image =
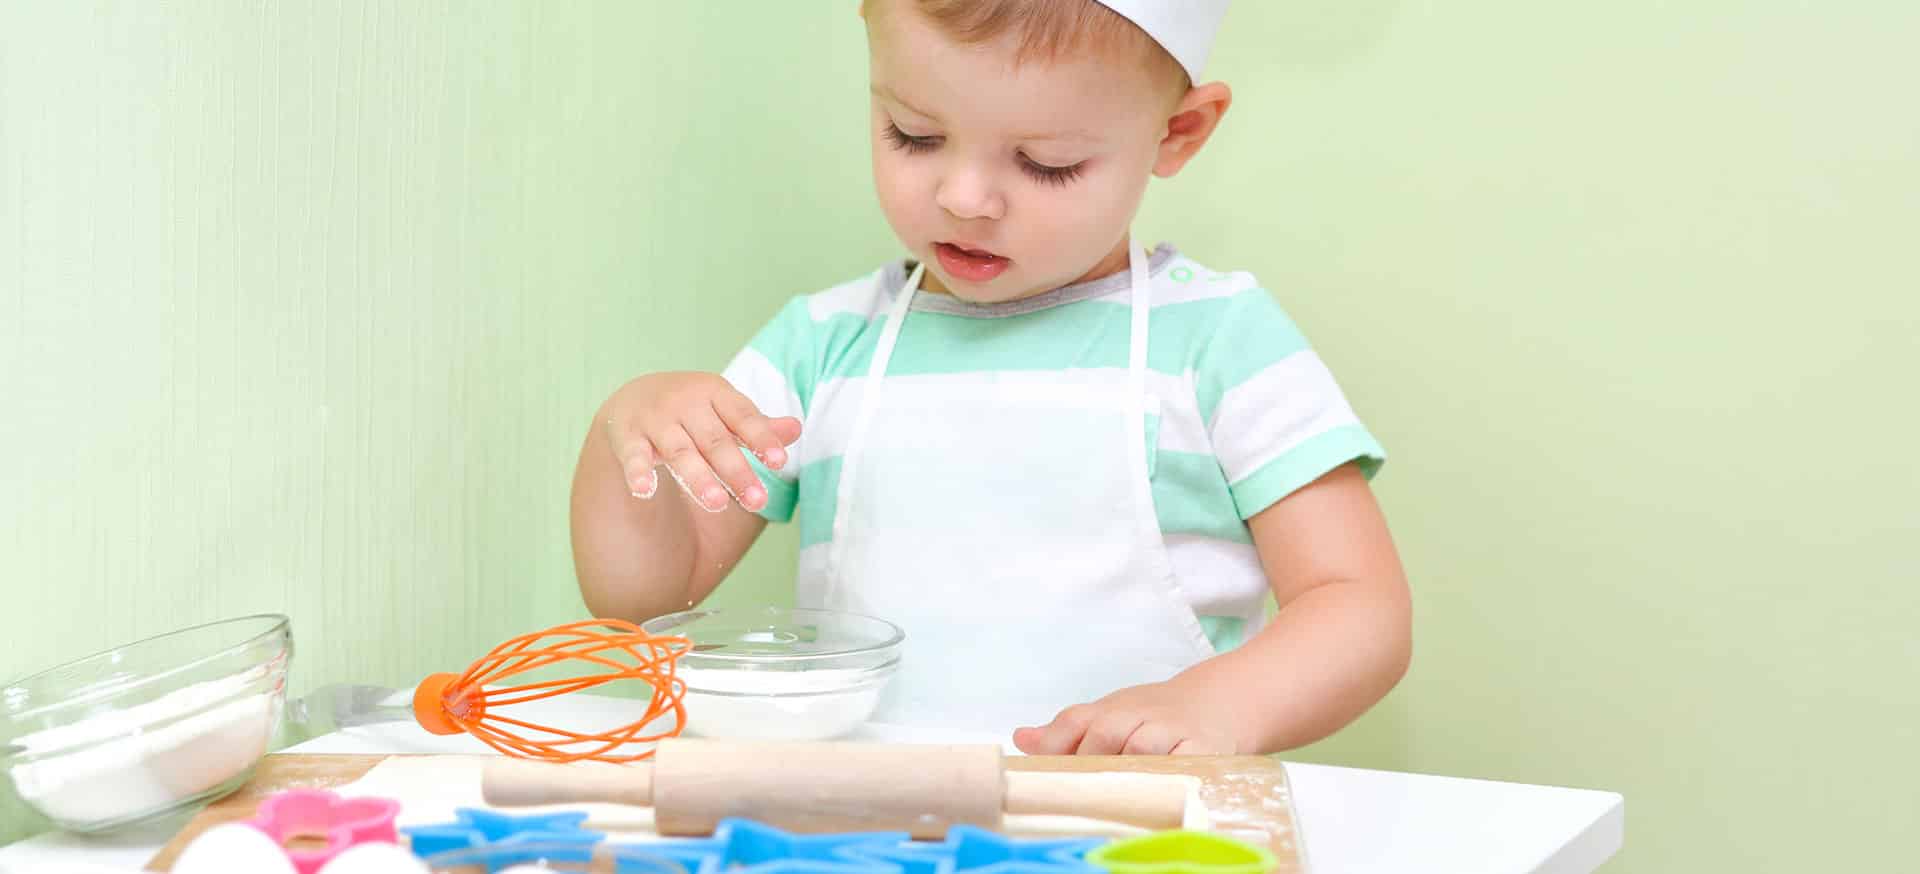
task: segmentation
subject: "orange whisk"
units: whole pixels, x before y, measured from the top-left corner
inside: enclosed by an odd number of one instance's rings
[[[641,753],[626,753],[634,744],[649,744],[678,735],[685,721],[683,708],[684,682],[674,677],[678,659],[692,647],[687,638],[649,634],[631,623],[604,618],[565,624],[502,642],[460,674],[440,673],[427,677],[415,690],[411,707],[415,720],[428,731],[444,735],[466,733],[509,756],[558,762],[589,760],[620,763],[647,759],[654,754],[651,746]],[[638,680],[654,690],[644,716],[618,728],[600,732],[576,732],[502,715],[501,708],[580,691],[618,680]],[[557,665],[573,665],[590,666],[591,673],[502,687],[499,683],[526,672]],[[671,713],[672,726],[660,731],[650,727]]]

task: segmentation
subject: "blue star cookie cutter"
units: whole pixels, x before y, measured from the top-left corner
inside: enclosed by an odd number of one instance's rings
[[[898,866],[904,874],[958,874],[963,871],[983,874],[1098,874],[1098,870],[1084,861],[1086,853],[1107,842],[1101,839],[1034,840],[1009,838],[988,830],[968,825],[957,825],[950,828],[946,840],[935,843],[855,844],[841,850],[842,857],[886,862]]]
[[[901,874],[898,866],[881,861],[848,856],[842,850],[869,845],[898,845],[910,839],[906,832],[872,832],[833,834],[797,834],[749,819],[731,818],[719,822],[714,840],[723,846],[722,855],[710,859],[698,874],[715,874],[740,868],[739,874]]]
[[[750,819],[730,818],[719,821],[711,838],[624,842],[616,846],[673,860],[687,869],[688,874],[903,874],[899,866],[882,861],[844,854],[844,850],[860,846],[894,846],[909,840],[906,832],[872,832],[837,834],[797,834]]]
[[[604,833],[582,828],[589,815],[583,812],[571,812],[518,816],[473,808],[456,809],[456,822],[409,827],[401,830],[409,838],[409,849],[417,856],[424,858],[446,852],[500,845],[531,844],[568,844],[589,847],[605,839]]]

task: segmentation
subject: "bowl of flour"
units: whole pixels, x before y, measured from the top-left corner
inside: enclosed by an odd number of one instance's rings
[[[846,612],[798,608],[764,607],[740,609],[692,610],[660,617],[643,624],[648,633],[686,637],[693,648],[681,658],[675,675],[685,683],[685,728],[688,733],[711,738],[777,740],[823,740],[847,735],[871,717],[879,703],[881,692],[898,667],[905,635],[899,627],[882,619]]]
[[[225,795],[244,783],[267,751],[284,702],[286,672],[293,652],[290,625],[285,615],[263,614],[218,622],[161,635],[56,667],[0,688],[0,767],[20,799],[60,828],[80,833],[102,832],[175,814]]]

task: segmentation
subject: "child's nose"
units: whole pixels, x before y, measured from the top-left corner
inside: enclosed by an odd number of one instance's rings
[[[955,168],[944,176],[936,192],[936,203],[946,212],[958,219],[1000,219],[1005,213],[1004,199],[997,190],[990,175],[974,168],[963,166]]]

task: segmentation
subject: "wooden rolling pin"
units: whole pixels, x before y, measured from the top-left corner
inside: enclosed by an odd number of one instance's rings
[[[482,781],[485,801],[497,807],[601,802],[653,807],[657,833],[676,836],[709,835],[723,817],[748,817],[801,833],[864,830],[905,831],[920,839],[940,839],[953,823],[999,828],[1006,814],[1070,815],[1160,830],[1181,828],[1190,787],[1185,777],[1138,773],[1048,773],[1004,770],[1000,748],[987,745],[891,745],[856,743],[771,743],[673,739],[660,743],[651,764],[620,765],[591,762],[560,764],[504,759],[487,764]]]

